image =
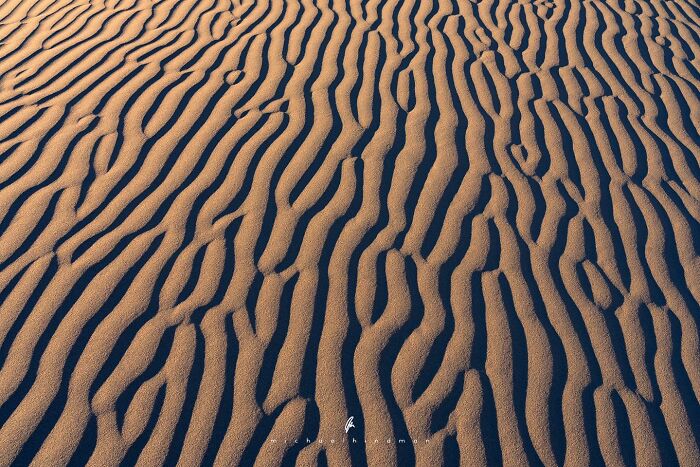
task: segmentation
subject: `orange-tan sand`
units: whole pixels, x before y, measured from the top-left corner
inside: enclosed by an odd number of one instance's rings
[[[689,0],[0,0],[0,466],[235,465],[423,466],[492,465],[700,465],[700,3]]]

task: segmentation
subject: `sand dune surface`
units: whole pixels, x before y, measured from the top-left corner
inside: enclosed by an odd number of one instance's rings
[[[700,3],[692,0],[5,0],[0,1],[0,465],[243,465],[403,465],[700,465]]]

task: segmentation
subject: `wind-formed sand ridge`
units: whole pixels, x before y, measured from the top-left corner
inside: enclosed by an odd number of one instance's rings
[[[699,465],[700,447],[700,5],[693,0],[5,0],[0,3],[0,465],[412,465]]]

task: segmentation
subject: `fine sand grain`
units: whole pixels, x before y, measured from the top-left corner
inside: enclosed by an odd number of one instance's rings
[[[401,465],[700,465],[700,3],[691,0],[0,0],[0,466],[235,465]]]

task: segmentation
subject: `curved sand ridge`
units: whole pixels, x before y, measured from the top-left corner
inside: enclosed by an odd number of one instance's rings
[[[455,1],[341,0],[5,0],[0,11],[0,465],[125,464],[164,465],[352,465],[562,464],[699,464],[700,181],[700,7],[695,0]],[[342,427],[354,416],[349,436],[364,441],[353,445]]]

